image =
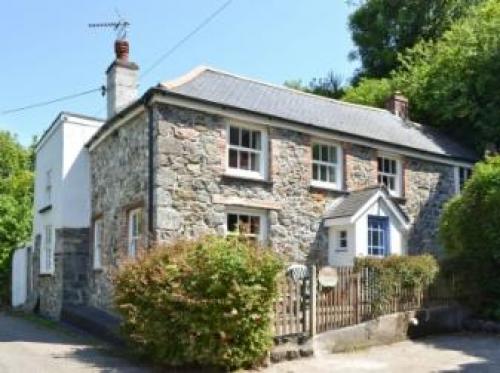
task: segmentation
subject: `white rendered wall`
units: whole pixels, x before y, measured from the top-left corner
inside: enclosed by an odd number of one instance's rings
[[[354,228],[355,228],[354,224],[344,226],[333,226],[329,228],[329,264],[336,267],[351,266],[353,265],[353,261],[356,254],[356,236]],[[347,249],[340,249],[340,232],[344,230],[347,232]]]
[[[33,235],[44,234],[44,226],[51,224],[54,230],[63,227],[76,228],[89,227],[90,217],[90,174],[88,152],[84,145],[100,126],[101,122],[62,113],[47,134],[40,143],[36,151],[34,210]],[[46,173],[51,170],[52,178],[52,197],[50,202],[46,200]],[[41,214],[39,211],[49,205],[53,207]]]

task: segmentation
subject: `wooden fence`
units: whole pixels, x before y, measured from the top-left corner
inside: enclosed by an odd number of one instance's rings
[[[453,298],[449,279],[439,279],[427,289],[420,290],[400,287],[396,288],[395,294],[389,302],[376,302],[380,298],[376,287],[372,272],[366,269],[356,273],[352,267],[344,267],[336,268],[338,280],[337,285],[333,287],[322,287],[317,279],[315,266],[310,268],[310,277],[295,281],[284,275],[279,284],[279,297],[274,306],[274,333],[277,338],[292,336],[307,336],[333,329],[357,324],[372,319],[377,315],[420,309],[423,305],[440,304],[451,302]]]

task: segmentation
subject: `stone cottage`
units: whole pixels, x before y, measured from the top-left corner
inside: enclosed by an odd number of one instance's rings
[[[42,289],[40,278],[36,296],[42,309],[45,298],[50,297],[52,306],[44,312],[56,318],[64,304],[84,304],[110,310],[113,290],[111,276],[123,258],[134,258],[140,249],[180,238],[194,238],[207,233],[223,235],[245,235],[283,254],[295,262],[314,262],[338,266],[351,265],[356,256],[380,256],[426,252],[439,253],[436,230],[443,203],[461,190],[477,155],[433,129],[411,121],[408,100],[398,93],[391,97],[386,110],[345,103],[238,76],[207,67],[200,67],[175,81],[161,83],[137,97],[138,66],[128,60],[127,41],[116,41],[116,58],[107,71],[108,117],[80,150],[88,157],[88,192],[86,196],[89,208],[87,224],[81,227],[88,236],[72,238],[74,245],[58,245],[46,236],[59,237],[43,225],[36,226],[34,232],[34,254],[40,258],[40,268],[45,268],[43,262],[54,263],[45,274],[59,290]],[[76,266],[64,251],[75,251],[75,245],[84,252]],[[75,272],[80,275],[79,280],[64,284]],[[37,165],[37,180],[45,174]],[[80,289],[77,298],[73,289]]]

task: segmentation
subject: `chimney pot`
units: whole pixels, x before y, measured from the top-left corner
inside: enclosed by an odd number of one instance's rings
[[[116,40],[115,43],[115,51],[116,59],[124,62],[128,61],[129,55],[129,44],[127,40]]]
[[[386,107],[389,111],[403,119],[409,119],[409,102],[407,98],[398,89],[386,102]]]

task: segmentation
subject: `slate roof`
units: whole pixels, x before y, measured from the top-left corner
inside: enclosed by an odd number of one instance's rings
[[[357,105],[322,97],[233,75],[207,67],[199,67],[178,80],[162,83],[159,87],[169,92],[230,107],[242,109],[341,133],[434,154],[473,162],[478,160],[476,153],[462,146],[436,130],[410,121],[406,121],[386,110]]]
[[[389,203],[392,203],[401,213],[407,221],[409,220],[406,214],[396,202],[392,201],[385,187],[381,186],[373,186],[360,190],[351,192],[346,196],[342,197],[338,202],[333,204],[327,211],[324,216],[325,219],[335,218],[350,217],[357,213],[374,195],[381,191],[388,197]]]

